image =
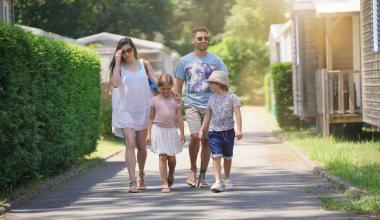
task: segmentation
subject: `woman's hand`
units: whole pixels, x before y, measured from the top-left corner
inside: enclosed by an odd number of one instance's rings
[[[184,134],[182,134],[181,133],[180,142],[182,145],[185,144],[185,138]]]
[[[120,49],[116,51],[115,54],[115,62],[118,64],[120,64],[123,50],[121,49]]]
[[[238,130],[237,130],[235,134],[235,137],[238,139],[236,140],[241,140],[243,137],[242,131]]]
[[[146,138],[146,143],[147,145],[151,145],[151,138],[149,134]]]

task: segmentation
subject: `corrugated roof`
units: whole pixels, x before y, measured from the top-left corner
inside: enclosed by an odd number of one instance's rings
[[[360,12],[360,0],[313,0],[315,7],[317,15],[329,14],[338,13],[351,13]]]
[[[120,35],[104,32],[101,33],[77,39],[76,42],[83,45],[87,45],[92,43],[101,42],[107,44],[107,43],[112,44],[117,44],[117,42],[121,39],[126,37],[127,36]],[[131,38],[136,46],[137,47],[138,47],[161,50],[171,50],[161,43],[145,40],[135,38]]]
[[[54,39],[57,39],[72,43],[76,43],[75,40],[75,39],[63,36],[50,32],[48,32],[42,29],[28,26],[20,25],[15,25],[21,28],[26,31],[28,31],[36,35],[38,35]]]
[[[289,28],[290,28],[292,24],[291,20],[289,20],[289,21],[283,24],[274,24],[270,25],[269,42],[270,43],[272,41],[276,41],[278,40],[280,35]]]

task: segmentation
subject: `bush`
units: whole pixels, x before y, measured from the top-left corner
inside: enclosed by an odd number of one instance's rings
[[[108,83],[103,83],[102,86],[101,107],[101,117],[100,115],[101,126],[100,133],[103,139],[104,138],[110,140],[115,140],[115,136],[112,132],[112,125],[111,127],[112,121],[112,86]]]
[[[293,96],[292,91],[293,93],[292,84],[292,64],[287,62],[281,63],[276,63],[271,66],[271,70],[273,82],[273,88],[275,96],[275,112],[276,116],[279,126],[283,128],[290,127],[298,127],[299,122],[297,117],[293,113]]]
[[[63,42],[33,35],[11,25],[0,24],[0,111],[0,188],[7,190],[36,178],[52,175],[66,168],[79,158],[95,149],[99,133],[100,83],[100,67],[97,55],[89,49],[74,45],[69,45]]]
[[[265,106],[268,112],[269,110],[270,112],[272,104],[271,102],[271,75],[270,73],[266,73],[264,77],[264,86],[265,102]]]

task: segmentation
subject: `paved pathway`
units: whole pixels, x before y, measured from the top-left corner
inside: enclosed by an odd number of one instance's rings
[[[273,136],[268,125],[268,117],[263,108],[244,108],[243,113],[245,138],[237,144],[234,156],[232,178],[236,186],[234,191],[217,194],[213,194],[207,190],[202,191],[189,188],[184,184],[189,162],[187,148],[178,157],[176,182],[171,194],[160,194],[160,180],[158,170],[158,158],[150,152],[147,163],[147,178],[148,191],[138,194],[127,194],[128,181],[122,154],[115,156],[102,165],[81,176],[74,178],[66,184],[47,193],[8,214],[7,219],[327,219],[347,219],[347,214],[323,210],[317,195],[307,192],[311,189],[320,189],[327,186],[319,177],[312,175],[308,165],[289,148]],[[208,179],[210,183],[214,180],[208,172]]]

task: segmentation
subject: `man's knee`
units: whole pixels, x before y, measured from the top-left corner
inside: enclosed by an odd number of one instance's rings
[[[204,138],[202,138],[201,141],[202,147],[205,148],[209,148],[209,140]]]
[[[198,133],[194,133],[196,134],[191,134],[191,141],[194,142],[198,142],[202,139],[200,139]]]

